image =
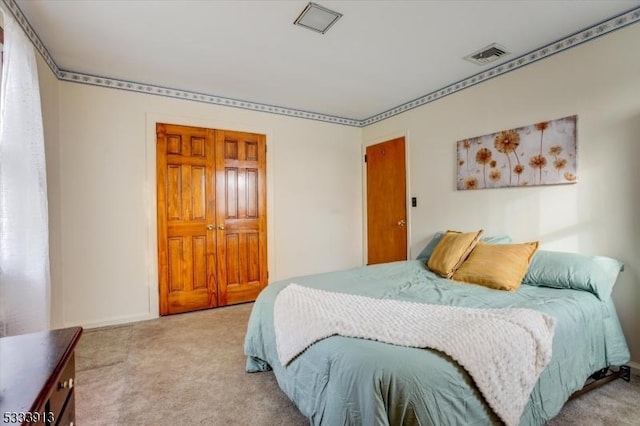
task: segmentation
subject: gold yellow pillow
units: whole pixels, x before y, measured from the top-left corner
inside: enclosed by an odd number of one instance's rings
[[[519,244],[487,244],[479,242],[463,264],[457,270],[451,279],[476,284],[499,290],[516,290],[520,286],[529,266],[531,260],[538,247],[538,241]]]
[[[427,264],[430,270],[439,275],[446,278],[450,278],[474,248],[478,242],[482,230],[475,232],[465,233],[448,230],[443,236],[435,248]]]

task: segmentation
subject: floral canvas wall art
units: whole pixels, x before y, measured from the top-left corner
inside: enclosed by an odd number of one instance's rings
[[[575,183],[577,179],[577,164],[576,160],[577,140],[577,115],[546,121],[527,126],[463,140],[457,142],[457,190],[524,186],[549,185]]]

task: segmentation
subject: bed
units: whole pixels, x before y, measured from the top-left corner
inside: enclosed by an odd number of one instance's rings
[[[536,281],[548,281],[549,263],[533,268],[517,291],[505,292],[443,278],[433,273],[422,259],[368,266],[342,271],[300,277],[270,284],[259,296],[252,309],[245,342],[246,368],[248,372],[273,371],[280,387],[312,424],[341,425],[345,424],[394,425],[406,424],[467,425],[501,424],[501,420],[488,405],[467,371],[450,357],[439,351],[393,345],[372,340],[334,336],[316,342],[285,366],[279,360],[274,327],[274,304],[279,293],[292,283],[305,287],[374,298],[473,308],[525,308],[542,312],[556,319],[552,345],[553,355],[535,382],[519,422],[523,425],[541,425],[556,415],[570,396],[582,387],[591,374],[606,367],[622,365],[629,361],[629,353],[610,294],[589,287],[593,280],[580,274],[580,266],[572,267],[570,276],[587,285],[564,285],[559,278],[555,289]],[[563,258],[549,252],[546,261],[562,269]]]

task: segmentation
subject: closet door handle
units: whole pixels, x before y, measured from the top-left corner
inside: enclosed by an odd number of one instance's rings
[[[215,228],[216,227],[212,224],[210,224],[206,226],[206,229],[210,231],[214,230]]]
[[[221,230],[224,230],[225,228],[224,224],[221,224],[217,227]]]

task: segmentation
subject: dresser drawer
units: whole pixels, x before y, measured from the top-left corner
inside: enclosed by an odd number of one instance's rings
[[[48,410],[53,413],[56,423],[60,417],[66,401],[72,390],[75,385],[75,357],[72,353],[58,380],[56,381],[49,397]]]
[[[56,426],[75,426],[75,391],[71,390],[65,406],[63,407],[63,411],[59,414],[59,418],[56,419]]]

